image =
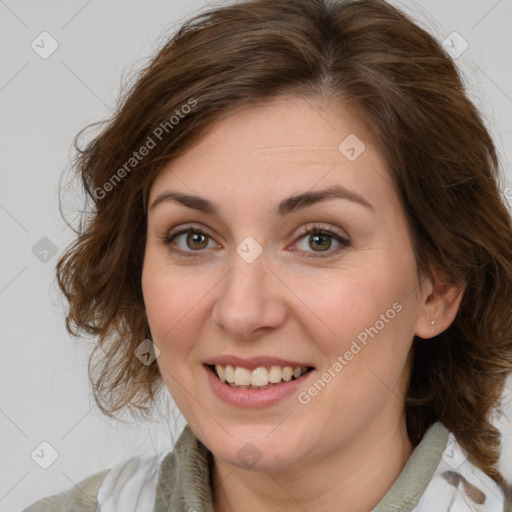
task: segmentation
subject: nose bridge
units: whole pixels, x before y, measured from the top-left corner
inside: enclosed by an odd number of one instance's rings
[[[251,240],[244,240],[233,253],[230,263],[230,269],[224,280],[214,306],[213,317],[216,324],[229,332],[231,336],[241,338],[250,337],[253,332],[263,327],[277,327],[283,322],[285,315],[285,309],[279,294],[279,286],[274,275],[267,267],[268,262],[263,252],[258,250]]]

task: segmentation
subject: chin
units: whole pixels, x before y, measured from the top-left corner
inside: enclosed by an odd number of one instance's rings
[[[287,436],[278,436],[276,432],[270,435],[267,434],[273,430],[265,426],[265,434],[251,435],[250,431],[240,435],[235,435],[231,438],[215,441],[204,443],[216,457],[226,463],[241,469],[256,471],[274,471],[283,470],[295,465],[304,454],[305,448],[302,435],[295,438]]]

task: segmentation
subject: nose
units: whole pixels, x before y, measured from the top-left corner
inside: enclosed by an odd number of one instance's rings
[[[235,252],[231,269],[216,289],[218,294],[213,308],[212,315],[215,325],[224,330],[229,337],[238,340],[250,340],[282,325],[286,317],[286,309],[283,298],[280,294],[283,289],[283,285],[273,271],[268,268],[264,254],[260,255],[255,261],[248,263]]]

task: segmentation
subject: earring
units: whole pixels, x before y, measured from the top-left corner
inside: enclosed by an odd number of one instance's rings
[[[432,332],[435,332],[435,327],[434,329],[435,321],[436,320],[431,320],[432,330]]]

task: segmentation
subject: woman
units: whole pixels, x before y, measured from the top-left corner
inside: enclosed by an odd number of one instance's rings
[[[58,281],[70,305],[66,324],[71,333],[88,332],[99,339],[90,364],[95,397],[104,414],[112,415],[123,408],[146,415],[162,381],[188,422],[172,453],[133,459],[85,480],[76,488],[32,505],[27,511],[229,511],[296,510],[409,512],[509,510],[503,479],[496,467],[500,434],[490,422],[512,364],[512,222],[500,190],[496,150],[476,109],[467,98],[453,62],[433,38],[385,1],[256,0],[210,11],[186,23],[143,72],[106,128],[79,155],[76,166],[92,204],[91,216],[57,267]]]

